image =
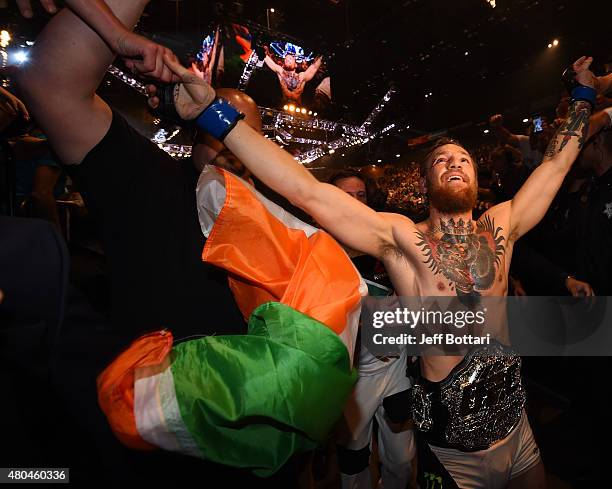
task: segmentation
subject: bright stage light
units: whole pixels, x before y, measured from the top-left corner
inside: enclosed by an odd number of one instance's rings
[[[21,64],[25,62],[29,59],[28,54],[27,52],[23,51],[18,51],[14,53],[13,52],[13,57],[16,62],[20,64]]]

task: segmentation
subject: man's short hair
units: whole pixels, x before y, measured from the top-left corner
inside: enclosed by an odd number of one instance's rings
[[[448,137],[444,137],[436,140],[432,146],[429,149],[425,157],[421,162],[419,166],[420,174],[422,178],[426,178],[428,171],[430,167],[431,159],[436,150],[442,146],[450,144],[458,146],[465,150],[471,158],[476,171],[477,169],[477,163],[475,159],[471,153],[462,143],[455,139]]]
[[[335,173],[329,178],[328,183],[334,185],[335,185],[338,180],[349,178],[356,178],[362,181],[367,187],[368,183],[366,178],[358,171],[349,169],[345,169]]]
[[[344,169],[335,173],[328,179],[328,183],[335,186],[339,180],[350,178],[356,178],[360,180],[364,183],[366,190],[366,197],[367,205],[377,211],[383,211],[385,207],[387,198],[388,197],[387,192],[380,188],[376,181],[370,177],[363,174],[358,171],[349,169]]]

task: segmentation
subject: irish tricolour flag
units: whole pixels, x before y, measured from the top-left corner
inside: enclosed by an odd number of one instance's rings
[[[116,436],[126,445],[136,449],[166,449],[232,466],[247,468],[262,476],[274,474],[293,454],[311,449],[325,439],[340,416],[356,379],[352,363],[360,309],[360,296],[367,294],[367,287],[342,249],[329,235],[302,222],[265,198],[242,180],[224,171],[209,167],[201,175],[197,190],[198,210],[203,233],[208,237],[202,259],[227,270],[235,298],[248,323],[247,335],[211,336],[175,343],[170,331],[163,330],[139,338],[101,373],[98,379],[99,402]]]

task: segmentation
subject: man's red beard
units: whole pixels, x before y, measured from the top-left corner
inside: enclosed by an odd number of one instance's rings
[[[477,196],[477,186],[470,184],[466,187],[456,188],[443,187],[436,182],[431,182],[428,178],[427,183],[427,189],[431,207],[436,208],[440,213],[451,214],[472,211],[476,204]]]

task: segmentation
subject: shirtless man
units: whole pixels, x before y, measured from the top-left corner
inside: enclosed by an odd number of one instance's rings
[[[204,128],[224,138],[224,143],[260,180],[304,210],[346,246],[378,258],[385,264],[398,296],[503,296],[507,294],[508,274],[514,243],[541,220],[583,145],[594,100],[596,79],[588,69],[593,59],[582,57],[573,65],[579,87],[575,90],[568,117],[552,139],[543,161],[513,198],[490,209],[476,222],[471,216],[477,193],[477,172],[472,157],[459,143],[452,141],[436,146],[421,165],[424,187],[430,199],[430,217],[425,221],[416,224],[405,216],[375,212],[334,186],[319,182],[287,153],[248,127],[215,96],[214,90],[172,60],[165,58],[172,71],[183,80],[174,103],[184,119],[198,119]],[[474,427],[478,439],[452,440],[452,433],[437,433],[430,446],[460,487],[513,488],[544,487],[543,466],[523,409],[525,392],[520,384],[520,360],[517,356],[500,355],[491,360],[491,365],[512,384],[508,401],[483,410],[481,425]],[[440,390],[453,387],[449,374],[453,370],[475,369],[479,361],[469,354],[465,358],[454,356],[421,357],[420,368],[423,380]],[[479,385],[474,391],[486,396],[489,392],[478,389],[500,388],[486,378],[477,378]],[[461,413],[450,412],[447,426],[463,427]],[[151,106],[157,106],[155,87],[150,86]],[[465,259],[466,255],[474,257],[472,263]],[[434,410],[444,407],[439,401]]]
[[[489,209],[477,222],[471,218],[477,191],[477,173],[472,157],[457,141],[436,146],[422,164],[423,185],[430,199],[430,217],[425,221],[416,224],[405,216],[376,212],[336,187],[318,181],[286,152],[241,120],[241,114],[225,101],[217,97],[213,88],[177,62],[170,52],[161,52],[161,61],[147,68],[150,75],[164,79],[179,78],[182,82],[174,92],[176,110],[184,120],[197,120],[197,125],[219,139],[259,179],[308,213],[347,247],[373,256],[383,261],[399,296],[504,296],[507,292],[507,279],[514,243],[542,219],[586,139],[589,117],[595,100],[597,80],[589,70],[592,58],[580,58],[573,66],[579,86],[574,89],[567,118],[552,139],[543,161],[512,199]],[[523,409],[525,392],[520,384],[520,359],[511,355],[476,357],[470,354],[465,357],[421,357],[420,362],[423,389],[437,389],[438,401],[432,401],[434,436],[429,439],[429,445],[459,486],[479,488],[534,488],[544,486],[543,468]],[[446,409],[439,396],[457,387],[456,375],[447,378],[454,368],[454,374],[472,372],[467,383],[480,406],[493,388],[496,395],[511,393],[505,399],[467,417],[449,407],[442,422],[435,412]],[[45,109],[48,94],[44,84],[24,77],[20,80],[28,99],[50,125],[66,119],[66,113],[54,113]],[[103,38],[116,39],[117,23],[104,11],[103,22],[90,21]],[[99,125],[106,129],[110,120],[109,109],[95,101],[88,117],[100,117],[106,121]],[[478,419],[479,423],[470,427],[477,439],[452,439],[455,434],[461,434],[468,419]],[[75,162],[74,145],[65,147],[64,159]],[[151,106],[159,105],[155,86],[149,88]],[[503,376],[503,385],[485,373],[493,370]],[[102,136],[88,133],[87,145],[94,144]],[[65,130],[55,130],[56,142],[61,142]],[[483,362],[492,367],[477,375]],[[475,257],[473,263],[462,259],[467,255]],[[455,430],[440,430],[440,423]],[[121,7],[133,2],[120,2]]]
[[[283,95],[284,101],[301,104],[301,97],[306,83],[312,79],[320,68],[322,60],[321,56],[317,57],[311,65],[304,71],[300,72],[296,72],[297,65],[296,58],[293,54],[286,54],[282,66],[280,66],[271,58],[266,48],[266,54],[264,61],[269,68],[277,74]]]

